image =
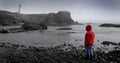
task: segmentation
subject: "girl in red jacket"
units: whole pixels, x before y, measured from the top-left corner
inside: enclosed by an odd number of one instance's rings
[[[93,55],[92,52],[92,46],[94,42],[95,35],[93,31],[92,32],[92,27],[89,23],[86,27],[86,31],[87,31],[85,35],[85,44],[86,50],[87,58],[91,59]]]

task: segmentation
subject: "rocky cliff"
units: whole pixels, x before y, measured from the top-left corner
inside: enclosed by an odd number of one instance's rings
[[[38,24],[52,25],[70,25],[74,24],[74,22],[71,17],[70,12],[64,11],[60,11],[57,13],[42,14],[21,14],[5,11],[0,11],[0,25],[17,25],[21,23],[38,23],[36,24],[40,23]]]
[[[23,15],[19,14],[6,11],[0,11],[0,25],[19,25],[17,24],[21,23],[25,21],[25,19],[22,19]]]
[[[48,14],[46,18],[42,21],[43,24],[52,25],[69,25],[74,24],[74,22],[71,17],[70,12],[64,11],[60,11],[57,13],[52,13]]]

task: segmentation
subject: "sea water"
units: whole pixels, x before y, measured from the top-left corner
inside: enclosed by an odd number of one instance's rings
[[[56,46],[62,44],[67,43],[72,44],[77,47],[80,46],[84,46],[84,41],[86,30],[85,31],[86,24],[82,24],[84,25],[79,25],[63,26],[48,26],[48,29],[40,32],[40,30],[34,31],[23,32],[17,33],[12,33],[4,34],[0,33],[0,42],[7,42],[17,44],[29,46],[44,47]],[[93,28],[93,30],[95,33],[95,39],[94,46],[97,47],[103,47],[103,45],[101,45],[101,42],[105,41],[109,41],[113,42],[118,43],[120,42],[120,28],[108,27],[99,27],[99,24],[91,24]],[[72,28],[72,30],[57,30],[55,29],[60,29],[58,28]],[[19,27],[21,26],[9,26],[5,27],[0,27],[2,28],[6,28]]]

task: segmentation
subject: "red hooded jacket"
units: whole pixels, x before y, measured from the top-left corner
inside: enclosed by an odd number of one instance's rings
[[[87,31],[85,35],[85,47],[88,45],[92,45],[94,42],[95,35],[93,31],[92,32],[92,27],[89,23],[86,27],[86,31]]]

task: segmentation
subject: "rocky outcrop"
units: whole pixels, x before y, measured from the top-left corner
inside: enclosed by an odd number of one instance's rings
[[[57,13],[42,14],[22,14],[16,13],[5,11],[0,11],[0,25],[4,25],[4,26],[8,25],[6,26],[11,25],[17,25],[23,23],[33,23],[42,24],[49,25],[53,25],[57,26],[56,25],[58,26],[61,25],[59,26],[64,25],[70,25],[75,24],[71,17],[70,12],[64,11],[60,11]]]
[[[15,33],[24,32],[26,31],[21,28],[11,28],[9,29],[2,29],[1,28],[0,33]]]
[[[17,25],[25,21],[26,20],[21,18],[23,17],[20,17],[24,15],[19,14],[6,11],[0,11],[0,25],[6,26],[13,25]]]
[[[21,28],[24,30],[46,30],[47,28],[47,26],[42,24],[37,24],[33,23],[35,24],[31,23],[27,23],[23,24]]]
[[[58,30],[72,30],[72,28],[58,28],[60,29],[55,29]]]
[[[55,14],[56,13],[51,13],[47,15],[47,17],[43,20],[42,24],[51,25],[70,25],[74,24],[74,22],[71,17],[70,12],[64,11],[59,11],[59,12]]]
[[[14,28],[6,29],[2,29],[1,28],[0,33],[16,33],[29,31],[34,30],[46,30],[47,28],[47,26],[42,24],[36,24],[30,23],[26,23],[21,26],[23,27],[18,28]]]
[[[27,17],[27,22],[30,23],[37,23],[37,24],[42,22],[46,17],[48,14],[25,14],[26,18],[23,19],[26,19]]]
[[[79,23],[77,20],[75,23],[75,25],[83,25],[83,23]]]
[[[41,22],[42,24],[51,25],[56,25],[55,21],[54,23],[55,19],[55,15],[57,14],[53,13],[51,13],[47,15],[45,19]]]
[[[108,41],[104,41],[100,44],[106,45],[110,46],[108,45],[113,45],[117,46],[119,44],[112,42]]]
[[[100,27],[120,27],[120,24],[101,24]]]
[[[55,20],[58,24],[65,25],[63,24],[68,25],[66,24],[70,25],[68,24],[73,24],[74,22],[71,18],[70,12],[65,11],[61,11],[57,13],[55,17]]]
[[[9,33],[9,31],[5,29],[1,29],[0,32],[1,33]]]

